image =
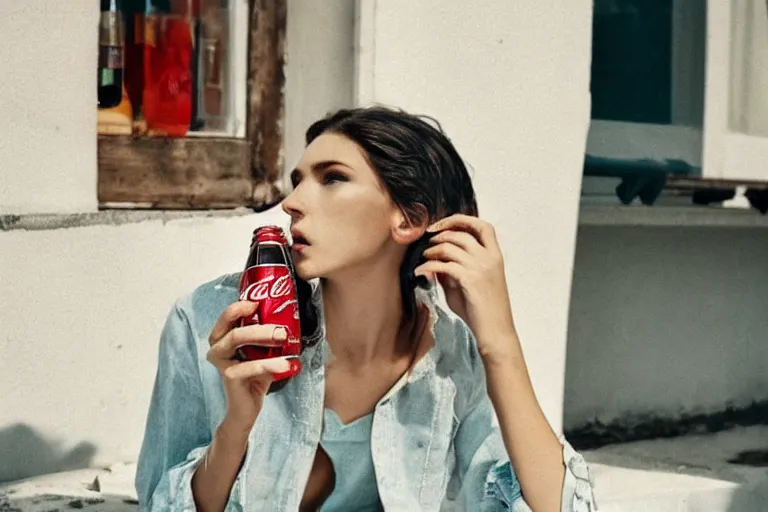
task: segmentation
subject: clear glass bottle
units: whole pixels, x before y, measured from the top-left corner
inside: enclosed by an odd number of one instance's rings
[[[200,54],[200,60],[198,82],[199,86],[198,103],[199,118],[203,121],[205,130],[216,131],[226,131],[228,127],[229,82],[228,78],[229,40],[229,12],[227,0],[204,0],[201,7]]]
[[[120,0],[101,0],[100,5],[99,40],[98,85],[98,108],[113,108],[121,103],[123,87],[124,45],[124,31]]]

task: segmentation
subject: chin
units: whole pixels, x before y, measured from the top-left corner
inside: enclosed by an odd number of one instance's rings
[[[302,261],[298,259],[294,261],[294,266],[298,277],[306,281],[321,277],[317,271],[313,267],[313,265],[306,261]]]

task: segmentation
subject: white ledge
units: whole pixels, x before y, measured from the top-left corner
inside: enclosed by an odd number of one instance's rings
[[[218,217],[230,217],[254,214],[253,210],[246,208],[235,208],[237,209],[215,210],[122,210],[116,209],[85,213],[57,214],[0,214],[0,231],[22,230],[37,231],[82,227],[96,225],[118,225],[160,220],[164,223],[180,219]]]

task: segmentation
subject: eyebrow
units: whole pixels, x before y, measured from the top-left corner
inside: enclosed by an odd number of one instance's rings
[[[330,167],[337,166],[341,166],[351,170],[353,170],[350,166],[342,162],[334,160],[325,160],[317,162],[312,165],[312,171],[317,172],[322,172]],[[302,170],[298,168],[295,168],[290,175],[292,179],[298,174],[303,174]]]

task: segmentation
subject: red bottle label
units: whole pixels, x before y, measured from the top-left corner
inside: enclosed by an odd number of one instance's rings
[[[256,264],[246,269],[240,281],[240,299],[257,303],[257,308],[253,317],[243,320],[240,325],[263,324],[270,324],[284,327],[287,332],[287,340],[277,347],[272,347],[249,345],[240,347],[239,352],[244,359],[261,359],[269,357],[290,356],[297,356],[301,354],[301,335],[298,299],[293,275],[286,259],[290,257],[284,245],[269,242],[255,247],[252,252],[256,260]],[[259,261],[260,255],[264,261]]]

